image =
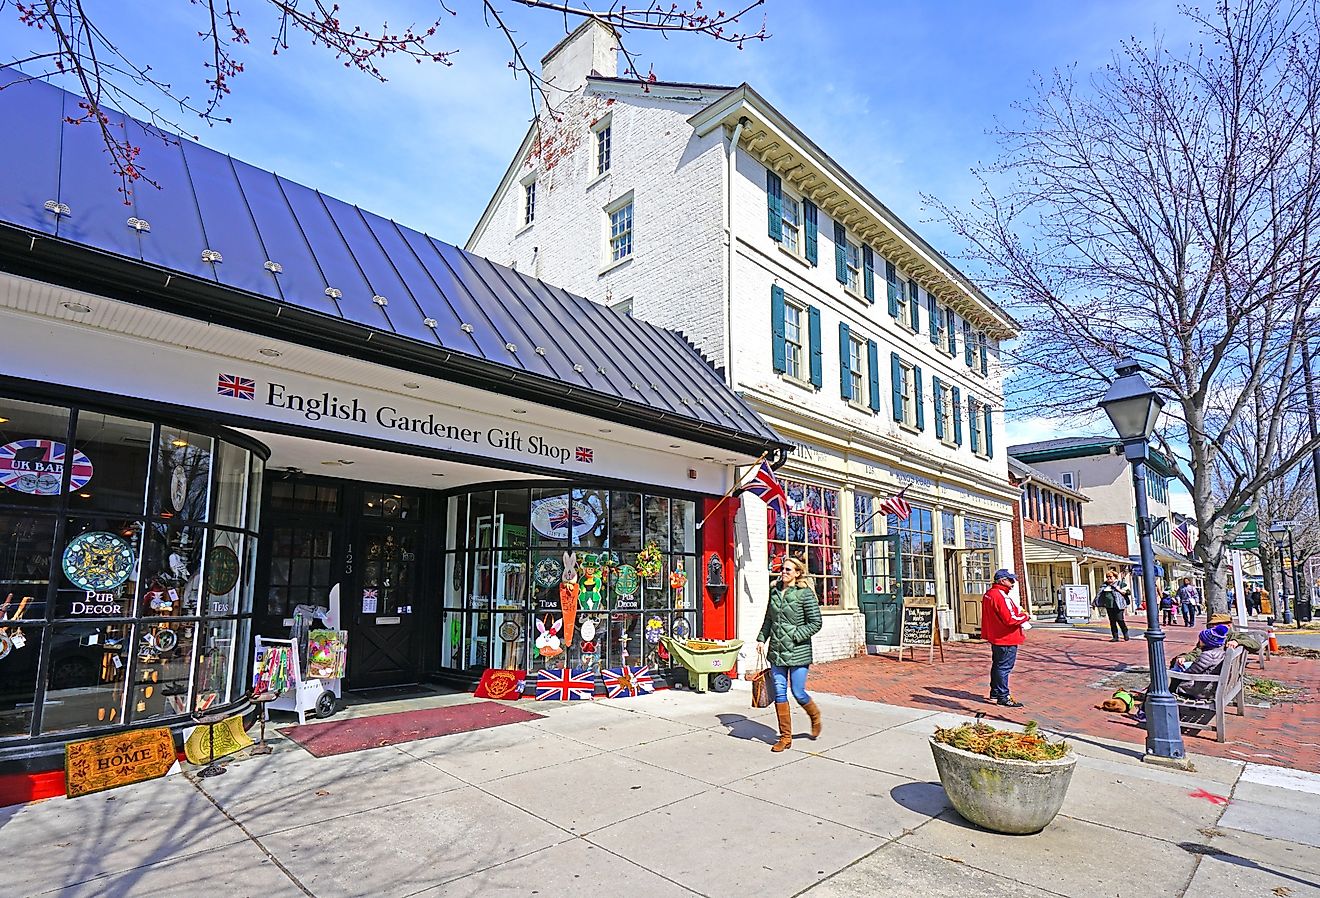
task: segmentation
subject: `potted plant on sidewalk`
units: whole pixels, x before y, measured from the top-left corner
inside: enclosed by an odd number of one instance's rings
[[[1023,732],[1001,730],[981,722],[936,729],[930,741],[941,782],[955,810],[967,820],[990,831],[1012,834],[1038,833],[1054,819],[1063,804],[1077,758],[1065,741],[1051,741],[1039,733],[1035,721],[1030,721]]]

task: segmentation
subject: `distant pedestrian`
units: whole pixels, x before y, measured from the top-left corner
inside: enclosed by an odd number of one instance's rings
[[[789,690],[809,716],[811,728],[809,737],[816,740],[822,730],[819,710],[805,688],[809,666],[813,660],[811,639],[823,627],[818,598],[811,587],[811,579],[805,559],[792,554],[783,560],[779,585],[772,590],[764,619],[758,635],[758,647],[765,650],[775,688],[775,706],[779,729],[778,740],[772,747],[772,752],[782,752],[792,745],[792,726],[789,701]]]
[[[992,660],[990,676],[990,701],[1006,707],[1018,708],[1024,706],[1012,697],[1009,685],[1009,677],[1015,665],[1019,646],[1025,642],[1025,630],[1030,628],[1030,617],[1009,594],[1018,580],[1013,572],[1005,569],[998,569],[994,575],[994,582],[983,596],[981,626],[983,638],[992,646]]]
[[[1182,616],[1184,627],[1191,627],[1195,625],[1198,608],[1200,604],[1200,597],[1198,591],[1193,584],[1192,578],[1184,576],[1175,597]]]
[[[1124,614],[1132,599],[1131,590],[1119,578],[1117,569],[1111,568],[1106,571],[1104,584],[1098,592],[1095,605],[1106,612],[1111,628],[1111,641],[1119,641],[1120,630],[1124,640],[1130,639]]]
[[[1163,583],[1157,583],[1157,594],[1158,604],[1162,617],[1162,622],[1164,626],[1173,626],[1175,613],[1174,606],[1174,599],[1173,595],[1169,593]]]

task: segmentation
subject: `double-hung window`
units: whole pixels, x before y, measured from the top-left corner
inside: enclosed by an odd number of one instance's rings
[[[781,245],[785,249],[797,255],[801,253],[801,204],[788,193],[783,193],[781,200],[781,216],[782,228]]]
[[[908,291],[907,282],[901,279],[896,281],[896,288],[891,285],[891,295],[896,296],[897,316],[899,322],[906,325],[910,319]]]
[[[612,127],[610,119],[606,119],[603,124],[598,124],[595,130],[596,162],[596,175],[601,176],[608,172],[611,167],[612,139]]]
[[[865,382],[867,359],[867,351],[864,341],[850,336],[848,352],[848,376],[851,400],[855,403],[865,404],[867,400]]]
[[[862,251],[859,245],[850,241],[846,241],[846,257],[847,277],[846,286],[848,290],[854,293],[861,293],[861,287]]]
[[[609,241],[610,263],[617,262],[632,257],[634,249],[633,228],[634,207],[633,200],[629,196],[626,200],[607,209],[609,220]]]
[[[524,183],[524,226],[533,224],[535,220],[536,210],[536,181],[534,178]]]
[[[905,362],[900,362],[901,378],[902,424],[911,427],[917,427],[917,421],[916,371],[913,366]]]
[[[970,433],[970,448],[975,455],[985,455],[983,429],[980,423],[983,417],[983,404],[972,397],[968,398],[968,417],[971,424]]]
[[[952,386],[942,383],[939,386],[939,407],[941,422],[939,430],[942,441],[950,445],[954,445],[955,437],[955,416],[958,412],[953,395]]]
[[[800,380],[805,380],[804,367],[804,326],[805,309],[789,300],[784,307],[785,375]]]

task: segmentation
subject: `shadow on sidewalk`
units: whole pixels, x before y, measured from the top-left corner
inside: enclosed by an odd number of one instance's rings
[[[890,790],[890,797],[901,807],[934,819],[952,808],[942,784],[935,782],[912,782],[896,786]]]
[[[760,741],[767,744],[774,744],[778,738],[778,732],[765,724],[740,714],[723,713],[717,715],[721,725],[728,730],[728,735],[741,739],[751,741]]]
[[[1310,879],[1304,879],[1281,870],[1276,867],[1265,866],[1253,860],[1200,843],[1179,842],[1178,847],[1189,853],[1211,857],[1218,861],[1247,869],[1259,871],[1266,874],[1295,882],[1313,889],[1320,889],[1320,882]],[[1290,894],[1290,890],[1275,888],[1274,893],[1280,895]]]

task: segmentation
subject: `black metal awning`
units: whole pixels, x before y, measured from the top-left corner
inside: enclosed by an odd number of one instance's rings
[[[7,133],[0,143],[0,264],[6,271],[521,398],[755,455],[786,446],[682,335],[629,317],[359,208],[144,123],[110,114],[110,128],[142,151],[136,163],[160,188],[140,183],[125,197],[95,125],[66,123],[81,116],[78,96],[0,67],[0,119]]]

